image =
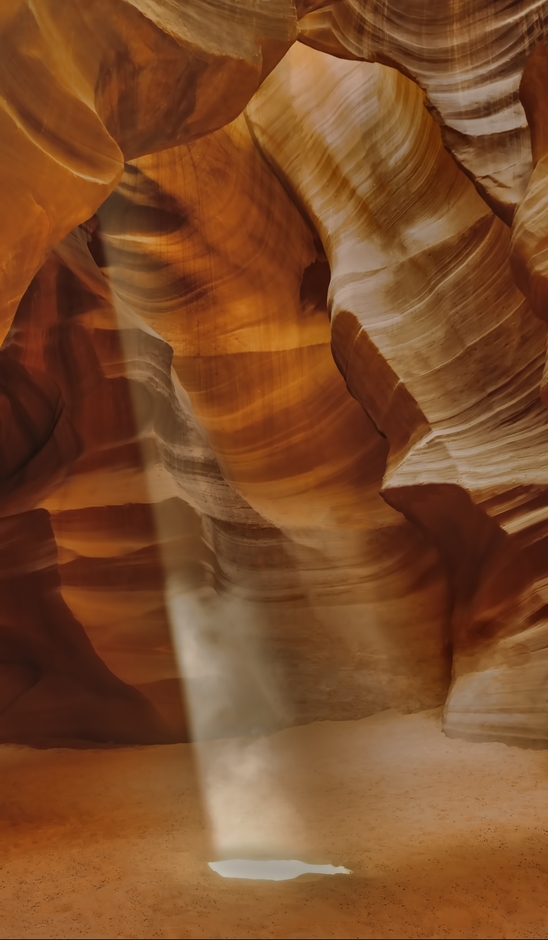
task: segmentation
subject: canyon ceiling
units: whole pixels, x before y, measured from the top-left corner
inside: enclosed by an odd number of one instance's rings
[[[155,743],[270,729],[312,721],[360,718],[391,707],[406,712],[444,706],[444,730],[451,736],[535,746],[548,744],[548,381],[545,376],[548,257],[548,2],[536,0],[340,0],[334,3],[275,0],[3,0],[0,17],[0,741],[44,746]]]

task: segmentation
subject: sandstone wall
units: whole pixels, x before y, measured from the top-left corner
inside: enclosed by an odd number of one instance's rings
[[[546,3],[387,3],[365,0],[293,4],[286,0],[184,4],[158,0],[70,3],[12,1],[0,15],[3,221],[1,391],[0,739],[36,743],[147,743],[268,729],[318,719],[357,718],[391,707],[408,712],[444,704],[447,734],[541,746],[546,743],[548,419],[543,402],[545,347],[545,157]]]

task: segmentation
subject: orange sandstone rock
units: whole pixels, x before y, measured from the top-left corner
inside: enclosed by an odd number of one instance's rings
[[[89,218],[119,181],[124,160],[203,135],[233,119],[242,110],[262,79],[295,39],[296,15],[292,0],[275,0],[266,6],[258,0],[225,0],[216,6],[213,18],[207,0],[193,0],[183,6],[170,0],[95,0],[91,2],[44,0],[38,6],[28,0],[9,0],[0,13],[0,121],[3,222],[0,229],[1,279],[0,338],[4,338],[23,292],[51,249],[77,224]]]
[[[510,235],[444,150],[436,124],[424,108],[421,90],[402,75],[383,66],[346,62],[295,46],[247,107],[248,122],[262,150],[315,223],[332,270],[329,292],[334,356],[351,390],[391,445],[382,491],[387,501],[428,533],[445,559],[454,599],[453,640],[455,683],[447,705],[446,724],[453,730],[544,738],[536,693],[543,660],[545,621],[541,524],[547,479],[548,422],[537,391],[544,355],[544,330],[513,283],[509,266]],[[532,625],[538,646],[520,679],[520,697],[497,671],[499,640],[510,646]],[[474,696],[468,696],[469,674],[474,673]]]
[[[545,746],[548,418],[539,393],[545,350],[545,104],[546,64],[544,4],[387,4],[372,0],[240,2],[145,0],[43,1],[10,0],[0,14],[0,178],[2,186],[0,404],[1,657],[0,740],[33,743],[140,743],[263,730],[318,718],[357,718],[388,707],[412,710],[444,703],[446,733]]]
[[[443,142],[495,212],[508,223],[524,194],[531,170],[530,141],[526,118],[518,96],[518,88],[523,68],[538,39],[546,35],[547,21],[546,3],[535,0],[522,0],[509,4],[506,0],[484,3],[455,0],[387,0],[342,0],[304,16],[299,26],[299,37],[302,42],[334,55],[393,66],[412,79],[425,91],[427,106],[441,126]]]

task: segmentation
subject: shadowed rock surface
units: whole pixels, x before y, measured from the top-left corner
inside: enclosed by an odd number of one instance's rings
[[[266,731],[319,719],[358,719],[390,707],[406,712],[443,705],[446,734],[539,747],[547,743],[548,611],[548,416],[543,404],[546,319],[544,187],[548,135],[543,94],[548,74],[543,3],[405,4],[344,0],[334,4],[274,2],[123,0],[35,4],[12,0],[0,15],[2,244],[0,383],[0,740],[49,746],[157,743]]]

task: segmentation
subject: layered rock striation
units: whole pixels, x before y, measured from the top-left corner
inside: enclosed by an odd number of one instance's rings
[[[387,501],[428,533],[446,561],[454,601],[453,632],[455,683],[447,708],[447,726],[491,725],[495,734],[534,723],[542,735],[536,695],[523,697],[521,720],[513,691],[505,690],[492,646],[503,635],[509,657],[525,623],[535,635],[520,682],[537,686],[543,667],[544,604],[542,559],[546,550],[539,533],[546,482],[547,417],[539,396],[546,333],[515,286],[510,271],[510,231],[493,213],[444,150],[437,126],[422,105],[422,91],[396,71],[382,66],[325,59],[295,46],[248,106],[248,119],[256,139],[315,223],[333,272],[329,290],[334,355],[350,389],[391,445],[382,491]],[[460,714],[468,682],[475,682],[473,716]],[[482,681],[485,698],[479,705]]]
[[[335,56],[381,63],[394,67],[417,83],[426,93],[426,104],[440,125],[444,143],[492,209],[509,224],[524,194],[532,168],[529,129],[519,95],[519,84],[524,67],[537,42],[545,36],[548,22],[546,4],[537,0],[519,0],[515,3],[500,0],[478,3],[460,0],[449,0],[443,4],[430,0],[340,0],[321,9],[310,11],[299,24],[299,38],[304,43]]]
[[[4,338],[20,298],[49,251],[76,225],[88,219],[119,181],[125,160],[205,134],[237,117],[262,80],[289,47],[296,34],[296,12],[292,0],[274,0],[270,2],[223,0],[212,13],[210,0],[194,0],[183,7],[172,0],[95,0],[91,5],[74,0],[44,0],[38,5],[28,0],[9,0],[0,13],[0,135],[2,140],[1,195],[4,212],[0,249],[3,257],[1,334]]]
[[[6,213],[1,291],[6,337],[0,350],[2,443],[0,524],[2,530],[0,740],[95,745],[165,741],[267,730],[313,719],[356,718],[390,707],[408,711],[444,704],[448,734],[539,746],[546,744],[546,534],[548,417],[540,396],[545,355],[544,262],[545,86],[544,4],[436,5],[341,0],[336,4],[272,2],[178,4],[151,0],[80,4],[14,2],[0,15],[3,143],[0,152]]]

